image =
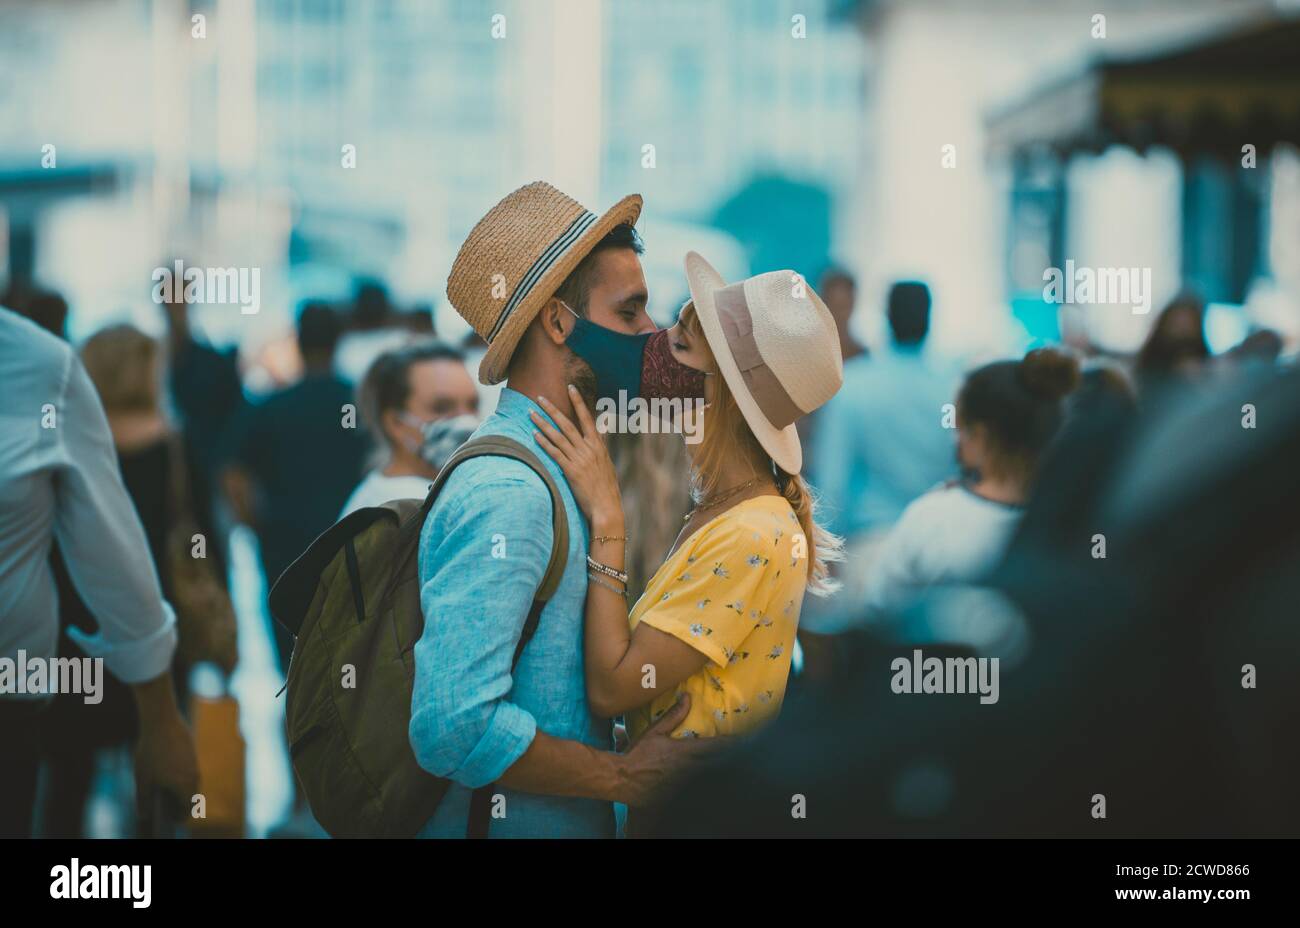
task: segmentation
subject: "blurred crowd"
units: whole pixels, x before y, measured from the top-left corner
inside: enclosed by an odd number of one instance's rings
[[[196,665],[219,669],[227,681],[238,659],[230,581],[232,529],[239,524],[254,530],[266,588],[326,528],[348,511],[394,498],[423,495],[442,462],[477,427],[480,396],[467,364],[477,347],[456,347],[433,338],[429,313],[396,310],[382,285],[363,280],[345,305],[309,300],[297,313],[291,380],[254,391],[237,348],[214,348],[194,324],[184,301],[162,305],[166,337],[156,338],[127,323],[98,329],[78,347],[80,359],[103,408],[123,483],[144,530],[149,555],[165,600],[175,606],[180,641],[172,674],[180,706],[188,705],[190,674]],[[40,728],[41,802],[34,819],[38,833],[53,836],[82,835],[98,760],[133,742],[138,724],[128,689],[109,673],[102,702],[88,708],[78,694],[59,694]],[[60,657],[82,656],[76,632],[96,633],[98,603],[83,603],[78,572],[56,540],[49,561],[57,587]],[[69,308],[59,293],[10,287],[0,304],[65,341]],[[293,638],[269,622],[281,674],[287,674]],[[123,807],[118,827],[129,834],[137,825],[125,790],[116,791]]]
[[[1277,438],[1279,422],[1295,420],[1295,368],[1282,359],[1283,342],[1273,331],[1255,331],[1229,351],[1213,356],[1205,339],[1203,307],[1193,295],[1181,295],[1158,314],[1139,352],[1117,357],[1082,346],[1047,345],[970,370],[927,346],[933,313],[943,313],[922,281],[897,281],[880,307],[862,307],[852,275],[832,268],[817,287],[839,326],[845,385],[835,398],[802,426],[810,479],[830,528],[846,540],[837,595],[805,603],[793,692],[801,693],[841,728],[809,727],[806,738],[836,740],[869,709],[857,686],[865,652],[886,642],[952,648],[954,653],[1023,655],[1026,668],[1051,647],[1041,599],[1050,575],[1066,599],[1047,601],[1065,616],[1090,584],[1068,594],[1077,556],[1111,558],[1150,528],[1135,511],[1165,491],[1193,500],[1270,469],[1266,456],[1293,452],[1294,436]],[[247,359],[209,343],[182,302],[164,305],[165,337],[155,338],[128,324],[95,331],[77,350],[107,416],[118,464],[166,599],[178,605],[180,647],[172,674],[183,706],[193,665],[214,665],[228,675],[238,661],[230,594],[230,533],[237,524],[253,530],[268,587],[319,534],[347,512],[393,498],[422,496],[443,463],[492,407],[493,393],[476,382],[481,343],[451,344],[436,338],[430,313],[398,311],[378,282],[362,282],[345,305],[310,300],[297,312],[294,374],[271,389],[250,390]],[[97,756],[131,742],[139,720],[125,685],[112,682],[93,717],[75,697],[60,697],[41,730],[42,802],[34,817],[38,834],[83,835]],[[634,534],[628,552],[629,590],[635,600],[671,544],[691,503],[674,475],[686,466],[680,441],[655,434],[609,436]],[[50,560],[57,581],[61,655],[79,654],[72,628],[94,633],[96,623],[57,544]],[[56,292],[9,290],[0,304],[64,339],[69,308]],[[868,348],[855,337],[854,313],[879,311],[888,322],[888,344]],[[974,591],[1000,588],[1016,605],[936,599],[935,591]],[[673,828],[734,830],[737,822],[711,822],[688,799]],[[1173,564],[1135,559],[1153,580],[1144,595],[1159,598]],[[196,559],[174,556],[180,545],[206,544],[206,574],[188,575]],[[286,674],[293,640],[272,628],[281,671]],[[1188,431],[1186,420],[1218,408],[1216,426]],[[890,799],[872,827],[907,819]],[[1153,442],[1170,429],[1187,439],[1147,449],[1135,435]],[[1291,488],[1276,487],[1280,505],[1293,500],[1296,460],[1289,458]],[[894,733],[909,721],[872,718],[869,724]],[[219,616],[204,627],[184,621],[186,611]],[[1140,577],[1116,573],[1109,582],[1141,587]],[[1132,503],[1129,522],[1101,514]],[[1137,615],[1126,599],[1111,614]],[[1149,605],[1157,615],[1173,598]]]

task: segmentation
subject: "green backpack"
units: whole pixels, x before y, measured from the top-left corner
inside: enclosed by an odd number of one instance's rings
[[[286,729],[293,769],[317,821],[334,837],[412,837],[431,817],[451,782],[426,772],[418,765],[408,739],[415,666],[413,650],[424,630],[418,573],[418,545],[422,525],[447,477],[463,460],[486,455],[510,457],[527,465],[545,482],[552,499],[553,544],[551,556],[514,654],[512,669],[536,629],[541,611],[561,581],[567,560],[568,526],[563,500],[553,479],[534,454],[518,442],[498,435],[472,439],[455,452],[434,480],[425,501],[399,500],[352,512],[321,535],[275,582],[269,597],[271,615],[296,637],[287,680]],[[474,791],[466,836],[486,837],[493,784]],[[438,617],[440,621],[458,621],[451,615]]]

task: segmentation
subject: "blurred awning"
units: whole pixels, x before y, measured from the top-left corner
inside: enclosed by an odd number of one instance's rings
[[[13,166],[0,161],[0,202],[8,203],[21,200],[45,200],[66,196],[79,196],[92,191],[111,189],[119,180],[124,168],[114,163],[91,163],[59,164],[57,170],[31,166],[30,159],[28,163]]]
[[[1081,73],[1043,88],[1024,99],[995,113],[988,121],[990,148],[997,153],[1021,154],[1046,148],[1064,156],[1076,151],[1100,151],[1113,144],[1128,145],[1141,152],[1154,145],[1169,148],[1185,159],[1203,155],[1239,159],[1244,144],[1253,144],[1261,156],[1283,141],[1300,147],[1300,20],[1269,20],[1225,37],[1205,41],[1174,51],[1136,59],[1100,61]]]

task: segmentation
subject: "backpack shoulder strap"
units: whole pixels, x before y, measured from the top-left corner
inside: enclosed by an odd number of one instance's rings
[[[467,459],[488,455],[507,457],[523,463],[542,479],[551,497],[553,538],[551,555],[543,578],[536,593],[512,659],[512,669],[517,663],[525,647],[537,629],[542,609],[558,587],[566,566],[569,539],[568,524],[563,498],[555,481],[535,454],[522,444],[505,436],[489,435],[470,440],[452,455],[434,481],[421,513],[421,524],[443,484],[455,466]],[[465,837],[473,839],[487,838],[490,826],[490,803],[496,784],[476,788],[472,793]]]

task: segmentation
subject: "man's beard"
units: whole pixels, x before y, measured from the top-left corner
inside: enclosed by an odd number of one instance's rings
[[[590,365],[570,350],[565,363],[565,372],[566,382],[576,387],[588,409],[594,412],[598,397],[596,376]]]

